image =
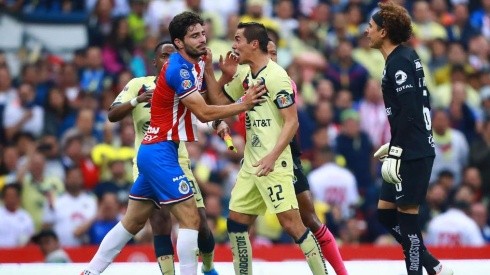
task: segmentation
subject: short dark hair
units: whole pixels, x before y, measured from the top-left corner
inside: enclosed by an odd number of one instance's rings
[[[171,38],[172,42],[175,46],[175,39],[179,39],[183,41],[186,34],[187,34],[188,28],[197,24],[205,25],[203,20],[198,14],[191,12],[187,11],[179,14],[175,16],[172,20],[169,25],[169,31]]]
[[[267,53],[267,46],[269,41],[269,37],[267,31],[267,29],[263,26],[265,25],[255,22],[249,22],[245,23],[241,22],[238,25],[237,29],[244,29],[243,33],[245,38],[247,39],[247,43],[249,43],[254,40],[258,40],[260,49],[263,53]]]
[[[18,196],[20,197],[21,195],[22,187],[20,183],[16,182],[14,183],[8,184],[3,187],[1,193],[1,197],[2,199],[5,198],[5,195],[8,189],[11,189],[16,190]]]
[[[157,53],[159,50],[161,46],[166,45],[168,44],[173,45],[173,43],[171,41],[167,40],[160,42],[156,45],[154,49],[154,53]]]
[[[388,38],[390,39],[393,44],[400,44],[409,40],[413,34],[413,30],[411,24],[411,20],[410,16],[408,12],[405,8],[390,1],[389,2],[379,3],[378,5],[380,8],[379,14],[383,21],[383,26],[379,26],[386,30]]]

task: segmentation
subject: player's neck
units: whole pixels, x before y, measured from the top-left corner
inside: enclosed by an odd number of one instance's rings
[[[195,58],[193,57],[192,57],[185,52],[185,50],[181,50],[183,51],[179,51],[180,55],[185,59],[191,63],[198,63],[200,59],[200,57]]]
[[[381,45],[380,51],[382,54],[385,60],[386,60],[388,56],[389,56],[398,45],[399,44],[394,44],[389,41],[385,41],[382,46]]]
[[[255,57],[256,58],[251,59],[251,60],[249,64],[252,74],[253,75],[255,75],[261,70],[268,64],[270,59],[268,55],[264,54],[260,54]]]

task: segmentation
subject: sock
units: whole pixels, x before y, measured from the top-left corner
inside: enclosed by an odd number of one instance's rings
[[[154,247],[156,256],[162,275],[175,274],[174,261],[174,251],[170,235],[154,235]]]
[[[133,236],[132,234],[127,231],[124,227],[120,221],[107,234],[102,241],[97,252],[90,262],[88,266],[87,270],[97,275],[103,272],[120,252],[125,245]]]
[[[400,232],[400,228],[398,224],[398,220],[397,215],[398,211],[395,209],[378,209],[378,219],[381,224],[387,229],[388,229],[390,234],[396,239],[398,243],[402,244],[402,241]],[[423,266],[426,270],[429,275],[435,275],[440,269],[440,262],[430,254],[423,243],[421,243],[422,255],[422,260]]]
[[[248,226],[244,224],[239,223],[229,219],[227,221],[227,228],[231,245],[233,257],[233,262],[234,266],[235,274],[251,275],[253,274],[252,267],[252,250],[248,232]]]
[[[198,262],[197,258],[198,254],[198,245],[197,247],[198,232],[197,230],[180,228],[178,231],[177,246],[177,253],[179,258],[180,268],[180,274],[197,275],[197,270]]]
[[[322,252],[327,261],[331,264],[335,271],[337,275],[346,275],[348,274],[339,251],[335,238],[325,225],[321,225],[323,226],[316,232],[314,232],[314,235],[318,241]]]
[[[312,273],[316,275],[319,274],[328,274],[326,264],[323,255],[320,250],[320,247],[316,239],[308,228],[300,239],[295,242],[299,245],[305,256],[308,264]]]
[[[422,251],[423,241],[421,231],[418,224],[418,214],[410,214],[398,212],[398,221],[399,221],[402,244],[404,250],[406,267],[407,267],[408,275],[422,275]]]
[[[202,266],[202,271],[205,272],[212,270],[214,267],[213,261],[214,257],[214,253],[215,241],[212,232],[208,231],[203,233],[199,232],[198,241],[198,246],[202,260],[203,265]]]

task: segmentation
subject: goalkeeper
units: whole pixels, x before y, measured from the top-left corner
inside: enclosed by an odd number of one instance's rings
[[[428,274],[452,274],[452,271],[445,267],[429,253],[423,242],[421,230],[419,226],[419,206],[425,199],[435,154],[430,115],[430,95],[425,83],[425,77],[420,58],[414,50],[402,44],[410,39],[412,33],[411,20],[407,11],[402,7],[390,2],[378,4],[381,10],[373,14],[366,32],[371,47],[380,50],[385,59],[385,67],[382,80],[382,93],[391,130],[391,142],[382,146],[374,155],[383,161],[382,168],[382,174],[383,182],[378,207],[378,219],[389,231],[402,246],[405,256],[405,262],[408,275],[423,275],[422,266],[426,269]]]

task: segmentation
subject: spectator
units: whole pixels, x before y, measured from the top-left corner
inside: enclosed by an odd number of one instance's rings
[[[34,224],[32,219],[28,212],[21,208],[21,185],[17,183],[6,185],[2,190],[1,196],[3,204],[0,208],[0,216],[2,217],[0,220],[0,248],[20,247],[26,245],[30,238],[34,232]]]
[[[458,3],[453,6],[453,14],[454,22],[449,26],[445,28],[447,32],[449,41],[455,41],[462,44],[466,49],[468,45],[468,41],[474,36],[479,34],[479,31],[472,26],[469,20],[469,13],[467,3]]]
[[[2,151],[1,163],[0,168],[0,188],[4,185],[10,184],[15,182],[18,180],[17,175],[18,170],[19,166],[19,152],[15,146],[5,146]]]
[[[490,195],[490,119],[486,119],[483,124],[480,138],[472,143],[469,156],[470,165],[476,167],[480,171],[482,182],[482,193],[485,194],[485,199],[490,198],[489,193]]]
[[[428,245],[447,246],[482,246],[485,244],[479,228],[475,221],[470,218],[467,214],[470,206],[465,201],[455,201],[453,205],[444,213],[434,218],[428,225],[427,236],[425,239]]]
[[[42,206],[49,201],[53,199],[64,191],[63,182],[58,178],[45,174],[45,163],[46,161],[44,155],[38,152],[33,152],[28,155],[24,166],[19,173],[19,178],[22,183],[22,205],[29,213],[33,219],[36,231],[41,229],[43,212]]]
[[[481,106],[481,112],[482,110],[481,117],[483,121],[486,118],[490,118],[490,86],[485,86],[480,89]]]
[[[352,43],[346,40],[339,41],[339,44],[336,53],[336,57],[328,66],[325,72],[325,77],[333,82],[333,84],[336,91],[343,89],[347,89],[352,92],[353,100],[357,102],[363,97],[363,93],[369,74],[365,68],[354,60],[352,56],[353,47]]]
[[[368,205],[376,202],[377,200],[376,190],[374,188],[372,169],[373,158],[372,156],[374,148],[367,134],[360,129],[359,119],[360,121],[359,113],[351,109],[341,112],[341,120],[342,124],[340,133],[337,137],[335,142],[336,146],[336,152],[344,157],[346,161],[346,166],[355,176],[358,188],[360,192],[364,197]]]
[[[45,159],[45,174],[59,179],[63,181],[65,178],[65,173],[64,168],[61,161],[60,154],[60,150],[58,142],[56,137],[51,135],[44,135],[41,139],[37,149],[40,153],[44,155]]]
[[[374,148],[378,148],[390,140],[390,129],[382,96],[380,82],[373,79],[369,79],[365,87],[363,99],[360,101],[359,106],[360,126],[362,131],[366,132],[371,140]],[[373,127],[373,125],[377,125],[379,127]]]
[[[97,209],[96,199],[83,191],[83,179],[81,170],[77,167],[67,169],[66,174],[65,187],[66,191],[57,197],[47,201],[44,205],[44,214],[43,218],[44,228],[53,228],[56,233],[59,237],[61,246],[79,246],[85,242],[82,236],[78,236],[74,233],[78,226],[95,217]]]
[[[431,220],[435,217],[446,211],[447,207],[448,195],[448,191],[443,185],[438,183],[433,183],[435,184],[430,185],[428,189],[426,200],[420,207],[419,217],[420,225],[423,231],[425,231],[428,223]]]
[[[82,70],[80,84],[81,88],[84,93],[93,93],[99,96],[102,92],[106,86],[112,86],[112,80],[104,69],[103,66],[103,60],[101,50],[99,47],[91,47],[87,49],[86,56],[86,60],[87,66]]]
[[[129,33],[133,42],[137,45],[144,42],[145,37],[146,39],[147,33],[146,26],[144,18],[144,14],[148,7],[148,0],[129,0],[131,10],[129,14],[127,19],[128,23]]]
[[[30,133],[36,137],[38,137],[42,134],[43,126],[44,109],[40,106],[34,104],[35,92],[32,86],[24,83],[19,86],[18,93],[18,99],[11,102],[5,109],[3,120],[7,140],[12,141],[13,136],[17,133],[21,131]]]
[[[44,256],[44,263],[70,263],[71,260],[68,254],[61,248],[58,237],[54,231],[50,229],[43,229],[37,234],[31,240],[40,247],[41,251]]]
[[[45,107],[44,118],[43,120],[44,124],[43,134],[48,135],[53,135],[59,138],[63,135],[66,130],[75,124],[76,114],[70,106],[69,100],[63,92],[59,88],[55,87],[49,91],[47,103]]]
[[[443,26],[433,20],[432,12],[429,6],[428,2],[421,0],[417,0],[413,5],[412,13],[413,15],[413,28],[414,36],[419,40],[424,41],[422,42],[430,41],[437,38],[447,39],[447,33]]]
[[[110,173],[111,177],[106,181],[97,184],[94,189],[93,192],[100,201],[106,193],[111,193],[116,194],[117,198],[120,202],[127,203],[129,192],[133,181],[128,181],[125,169],[125,161],[118,159],[114,159],[109,161],[109,165]]]
[[[467,93],[465,83],[459,82],[460,81],[452,83],[452,97],[451,101],[449,105],[449,110],[450,121],[451,127],[462,132],[464,135],[468,143],[472,142],[476,135],[476,118],[475,113],[471,107],[466,103],[466,97]]]
[[[432,125],[436,156],[434,162],[430,181],[433,182],[441,171],[446,170],[451,171],[455,179],[456,185],[460,185],[462,177],[463,168],[467,165],[469,150],[468,143],[461,132],[451,127],[450,126],[449,116],[447,111],[442,109],[435,109],[433,112]]]
[[[86,6],[90,14],[88,22],[88,40],[90,46],[95,46],[99,47],[103,46],[104,41],[106,41],[111,31],[112,10],[114,9],[114,1],[110,0],[86,0],[96,4],[92,10],[93,4],[87,4]]]
[[[93,245],[100,244],[107,233],[119,222],[121,217],[120,208],[120,201],[117,194],[110,192],[106,192],[100,197],[99,197],[97,209],[97,215],[91,219],[82,224],[75,230],[74,235],[78,237],[83,237],[86,233],[88,236],[88,243]]]
[[[355,209],[360,199],[357,188],[356,179],[350,171],[338,165],[334,162],[334,153],[331,148],[327,146],[316,152],[314,157],[316,165],[321,165],[312,170],[308,177],[308,181],[310,184],[310,188],[314,199],[328,204],[334,208],[338,208],[339,212],[341,215],[340,220],[346,220],[353,216],[355,212]]]
[[[471,206],[471,218],[475,221],[479,228],[483,238],[487,244],[490,243],[490,226],[488,220],[489,219],[488,215],[488,211],[484,204],[480,203],[476,203]]]
[[[71,109],[78,109],[79,105],[79,99],[81,91],[78,68],[79,69],[86,66],[77,67],[76,63],[66,63],[62,65],[57,87],[54,89],[59,89],[63,95],[65,104]],[[47,106],[50,106],[49,99],[49,92]]]
[[[3,145],[6,141],[5,132],[5,123],[4,125],[5,117],[5,109],[13,100],[17,98],[17,94],[16,90],[13,86],[11,76],[9,70],[7,66],[0,66],[0,120],[1,124],[0,129],[0,141]]]

